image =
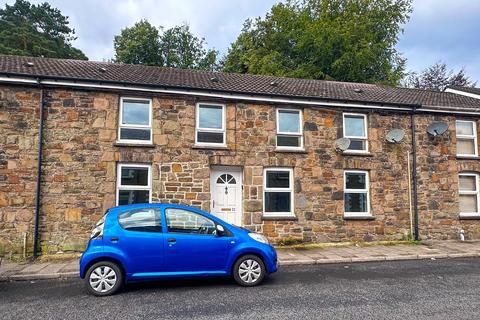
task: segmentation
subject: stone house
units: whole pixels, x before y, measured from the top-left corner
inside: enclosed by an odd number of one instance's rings
[[[32,250],[32,238],[37,238],[43,252],[82,250],[95,223],[109,207],[137,202],[175,202],[200,207],[228,221],[265,234],[274,242],[296,239],[306,242],[368,241],[406,239],[413,233],[421,239],[454,239],[463,229],[467,239],[480,239],[478,128],[480,100],[463,95],[363,84],[195,71],[96,62],[8,56],[0,56],[0,255]],[[434,136],[426,132],[431,123],[447,124],[446,132]],[[392,129],[402,129],[403,139],[394,144],[385,140]],[[348,137],[345,151],[337,151],[335,140]]]

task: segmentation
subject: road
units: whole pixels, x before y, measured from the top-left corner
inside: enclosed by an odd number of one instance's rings
[[[0,319],[207,319],[302,319],[480,319],[480,259],[451,259],[445,260],[412,261],[283,267],[264,284],[254,288],[239,287],[227,279],[159,282],[153,283],[131,284],[121,293],[112,297],[98,298],[86,294],[81,281],[77,279],[29,282],[0,283]]]

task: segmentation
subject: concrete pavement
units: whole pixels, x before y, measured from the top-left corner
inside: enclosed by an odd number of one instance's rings
[[[319,248],[277,248],[280,265],[301,265],[345,263],[402,260],[430,259],[480,257],[480,241],[436,241],[428,242],[418,245],[406,244],[388,245],[348,246],[338,246]],[[56,262],[15,263],[4,261],[0,264],[0,281],[31,280],[78,277],[78,259],[68,261]]]

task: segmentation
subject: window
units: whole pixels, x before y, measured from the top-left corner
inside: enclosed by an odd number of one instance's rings
[[[168,208],[165,212],[166,212],[166,216],[167,228],[168,232],[173,233],[198,234],[213,235],[216,233],[216,224],[211,220],[199,214],[189,211],[181,209]]]
[[[466,156],[478,156],[477,145],[477,140],[476,123],[473,121],[469,121],[457,120],[456,123],[457,150],[457,155]]]
[[[149,203],[151,198],[151,166],[147,165],[133,164],[118,164],[117,181],[117,205],[124,205],[138,203]]]
[[[459,200],[460,216],[480,216],[479,207],[479,195],[478,174],[472,173],[460,173],[459,176]]]
[[[368,172],[364,171],[358,171],[350,170],[344,172],[344,215],[348,217],[349,216],[361,216],[370,215],[369,204],[369,185]]]
[[[289,168],[273,168],[264,170],[264,216],[293,216],[293,170]]]
[[[118,219],[120,224],[123,229],[131,231],[154,232],[162,232],[162,228],[160,214],[159,209],[153,208],[148,208],[144,209],[139,209],[127,211],[119,215]]]
[[[225,138],[225,106],[216,104],[208,104],[198,103],[196,110],[196,144],[201,145],[226,145]]]
[[[277,109],[277,148],[282,149],[298,149],[303,148],[302,119],[302,115],[300,110],[282,109]]]
[[[120,105],[119,142],[132,143],[137,143],[152,144],[152,104],[150,99],[126,98],[121,98]]]
[[[343,113],[343,136],[350,139],[351,141],[350,147],[348,148],[346,152],[368,152],[368,147],[367,124],[367,118],[365,114],[361,114]]]

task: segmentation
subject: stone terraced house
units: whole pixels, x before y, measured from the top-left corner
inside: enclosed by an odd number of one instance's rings
[[[455,239],[463,229],[466,239],[480,239],[478,128],[480,99],[455,93],[425,91],[368,84],[310,80],[172,69],[96,62],[8,56],[0,57],[0,255],[32,251],[32,238],[37,238],[43,252],[82,250],[95,223],[109,207],[138,202],[174,202],[200,207],[228,221],[265,234],[274,242],[296,240],[310,242],[366,241],[407,239],[412,232],[421,239]],[[426,132],[430,124],[440,122],[449,125],[445,133],[434,136]],[[404,139],[394,144],[385,140],[392,129],[403,129]],[[334,142],[343,137],[349,138],[350,144],[346,151],[338,151]]]

